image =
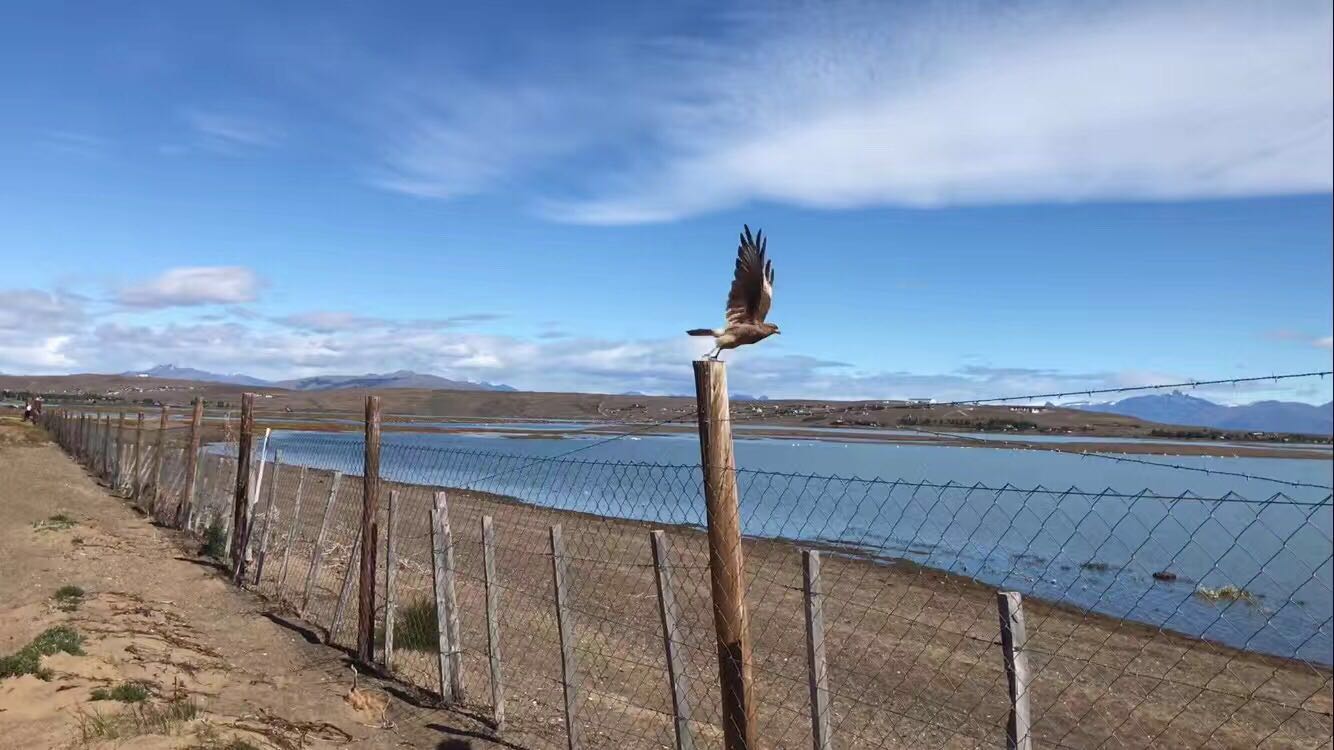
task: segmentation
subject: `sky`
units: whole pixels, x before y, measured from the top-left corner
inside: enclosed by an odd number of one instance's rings
[[[846,2],[812,3],[33,3],[7,9],[0,42],[0,373],[122,372],[164,363],[271,378],[408,369],[535,390],[691,393],[690,361],[710,347],[683,330],[720,324],[740,227],[764,228],[777,275],[771,319],[784,333],[726,357],[733,391],[779,397],[958,399],[1331,369],[1334,69],[1330,2]],[[1330,378],[1199,391],[1228,404],[1273,397],[1318,403],[1331,399]]]

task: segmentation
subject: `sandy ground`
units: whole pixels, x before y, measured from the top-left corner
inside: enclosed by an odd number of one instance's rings
[[[11,421],[0,422],[0,656],[13,653],[49,627],[65,624],[82,635],[84,655],[57,654],[41,658],[49,680],[30,675],[0,679],[0,748],[285,748],[491,747],[484,726],[466,717],[400,700],[376,680],[360,679],[355,695],[345,653],[308,642],[300,630],[270,620],[264,602],[227,584],[214,568],[183,552],[181,535],[151,526],[121,500],[111,496],[35,431]],[[144,683],[153,696],[143,705],[90,700],[92,690],[128,681]],[[197,716],[128,730],[128,717],[137,711],[148,715],[170,706],[190,706]],[[52,600],[53,591],[64,585],[77,585],[87,592],[79,608],[65,612]],[[75,522],[68,528],[34,528],[58,512]],[[118,725],[120,738],[104,737]]]

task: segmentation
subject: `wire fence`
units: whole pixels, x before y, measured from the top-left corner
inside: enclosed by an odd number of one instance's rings
[[[998,615],[997,590],[1022,593],[1023,698],[1028,707],[1028,735],[1035,747],[1327,747],[1332,727],[1331,618],[1334,614],[1331,495],[1306,489],[1262,495],[1140,491],[855,478],[741,469],[737,470],[758,728],[764,747],[992,747],[1004,742],[1014,705],[1003,642],[1020,632]],[[703,486],[699,464],[593,459],[582,447],[544,455],[441,447],[389,433],[381,447],[382,500],[374,540],[360,540],[364,444],[360,434],[282,431],[254,444],[247,586],[323,629],[332,645],[355,648],[359,544],[376,545],[376,651],[396,678],[489,717],[504,700],[503,738],[524,747],[564,747],[571,732],[581,747],[680,747],[722,747],[724,735]],[[157,520],[172,525],[186,492],[190,436],[178,423],[118,431],[115,420],[69,417],[50,425],[63,446]],[[237,443],[222,421],[197,452],[193,498],[182,517],[206,551],[225,558],[236,491]],[[432,510],[444,491],[451,620],[439,617],[441,527]],[[652,532],[664,531],[656,556]]]

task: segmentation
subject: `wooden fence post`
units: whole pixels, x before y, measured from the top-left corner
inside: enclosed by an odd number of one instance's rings
[[[374,658],[375,597],[377,566],[378,517],[380,488],[379,466],[380,462],[381,405],[379,396],[367,395],[365,405],[365,423],[363,477],[363,497],[360,530],[361,538],[366,541],[361,548],[359,564],[360,570],[358,600],[357,656],[364,665],[372,665]]]
[[[1029,690],[1030,675],[1025,650],[1026,636],[1021,593],[998,591],[997,598],[1004,664],[1011,701],[1011,707],[1007,724],[1007,750],[1032,750],[1032,740],[1030,730]]]
[[[712,360],[700,360],[693,363],[697,396],[697,407],[710,553],[711,588],[719,662],[719,673],[722,696],[722,725],[726,750],[750,750],[756,747],[756,720],[753,675],[753,661],[748,613],[745,604],[745,575],[728,393],[724,362]]]
[[[114,465],[115,463],[112,484],[113,492],[118,492],[123,484],[124,451],[125,443],[125,412],[119,412],[118,417],[115,444],[116,442]]]
[[[300,615],[304,618],[308,611],[310,600],[321,563],[332,508],[335,502],[339,486],[342,476],[341,472],[335,472],[321,518],[320,528],[316,538],[310,566],[304,587]]]
[[[353,577],[353,573],[357,570],[359,557],[358,550],[366,546],[359,527],[358,527],[348,558],[343,581],[341,585],[334,613],[328,631],[328,643],[337,643],[337,637],[351,594]],[[372,545],[375,540],[371,540]]]
[[[272,525],[272,518],[277,490],[281,457],[281,451],[275,451],[275,457],[272,467],[269,488],[263,513],[263,525],[260,535],[259,550],[257,556],[253,584],[259,586],[266,560]]]
[[[504,723],[504,692],[501,665],[501,648],[499,634],[499,584],[497,577],[495,558],[495,538],[493,520],[489,515],[482,518],[482,534],[484,565],[484,578],[491,691],[495,729],[500,730]]]
[[[565,554],[561,525],[551,525],[550,530],[550,546],[552,558],[552,569],[561,657],[565,717],[567,728],[567,741],[569,750],[576,750],[581,744],[578,722],[579,706],[578,675],[576,659],[573,615],[568,600],[568,562]]]
[[[142,490],[143,456],[144,413],[142,411],[137,414],[135,433],[135,440],[133,448],[133,473],[131,477],[130,490],[132,501],[136,507],[140,507],[140,502]]]
[[[303,491],[307,468],[302,466],[299,472],[292,520],[284,546],[278,586],[278,598],[281,602],[285,594],[288,577],[290,553],[293,545],[296,532],[299,527]]]
[[[385,598],[384,631],[382,663],[386,671],[392,671],[394,644],[394,634],[396,615],[397,543],[396,537],[398,490],[391,490],[388,497],[386,540],[385,579]]]
[[[201,398],[194,399],[189,438],[189,442],[185,458],[185,469],[184,484],[175,515],[175,527],[180,528],[187,527],[189,518],[194,500],[203,414],[203,402]]]
[[[162,466],[166,447],[165,441],[168,419],[168,412],[167,407],[163,405],[160,412],[158,431],[153,460],[153,477],[152,482],[153,490],[151,508],[151,512],[154,518],[157,518],[159,505],[161,497]]]
[[[459,701],[463,699],[463,683],[457,605],[454,582],[454,556],[446,493],[438,490],[434,497],[431,532],[433,553],[433,571],[439,646],[439,671],[442,699],[447,703]]]
[[[104,416],[101,438],[102,442],[101,455],[101,475],[104,480],[109,480],[111,473],[112,460],[111,453],[111,418],[109,414]]]
[[[249,496],[250,469],[253,437],[253,415],[254,393],[243,393],[237,459],[238,459],[235,490],[233,501],[233,519],[230,537],[230,546],[233,582],[239,584],[243,579],[245,568],[245,556],[244,543],[247,537],[247,508]]]
[[[803,589],[805,605],[809,687],[813,750],[832,750],[831,731],[830,695],[824,638],[823,599],[820,571],[821,557],[819,551],[803,550]]]
[[[664,531],[656,530],[650,533],[657,592],[672,699],[677,750],[693,750],[694,744],[690,721],[690,710],[684,663],[679,652],[678,632],[671,569]]]

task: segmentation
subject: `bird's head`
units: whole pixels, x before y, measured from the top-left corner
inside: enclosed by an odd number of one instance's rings
[[[776,324],[770,323],[765,323],[766,329],[768,335],[781,334],[781,332]]]

